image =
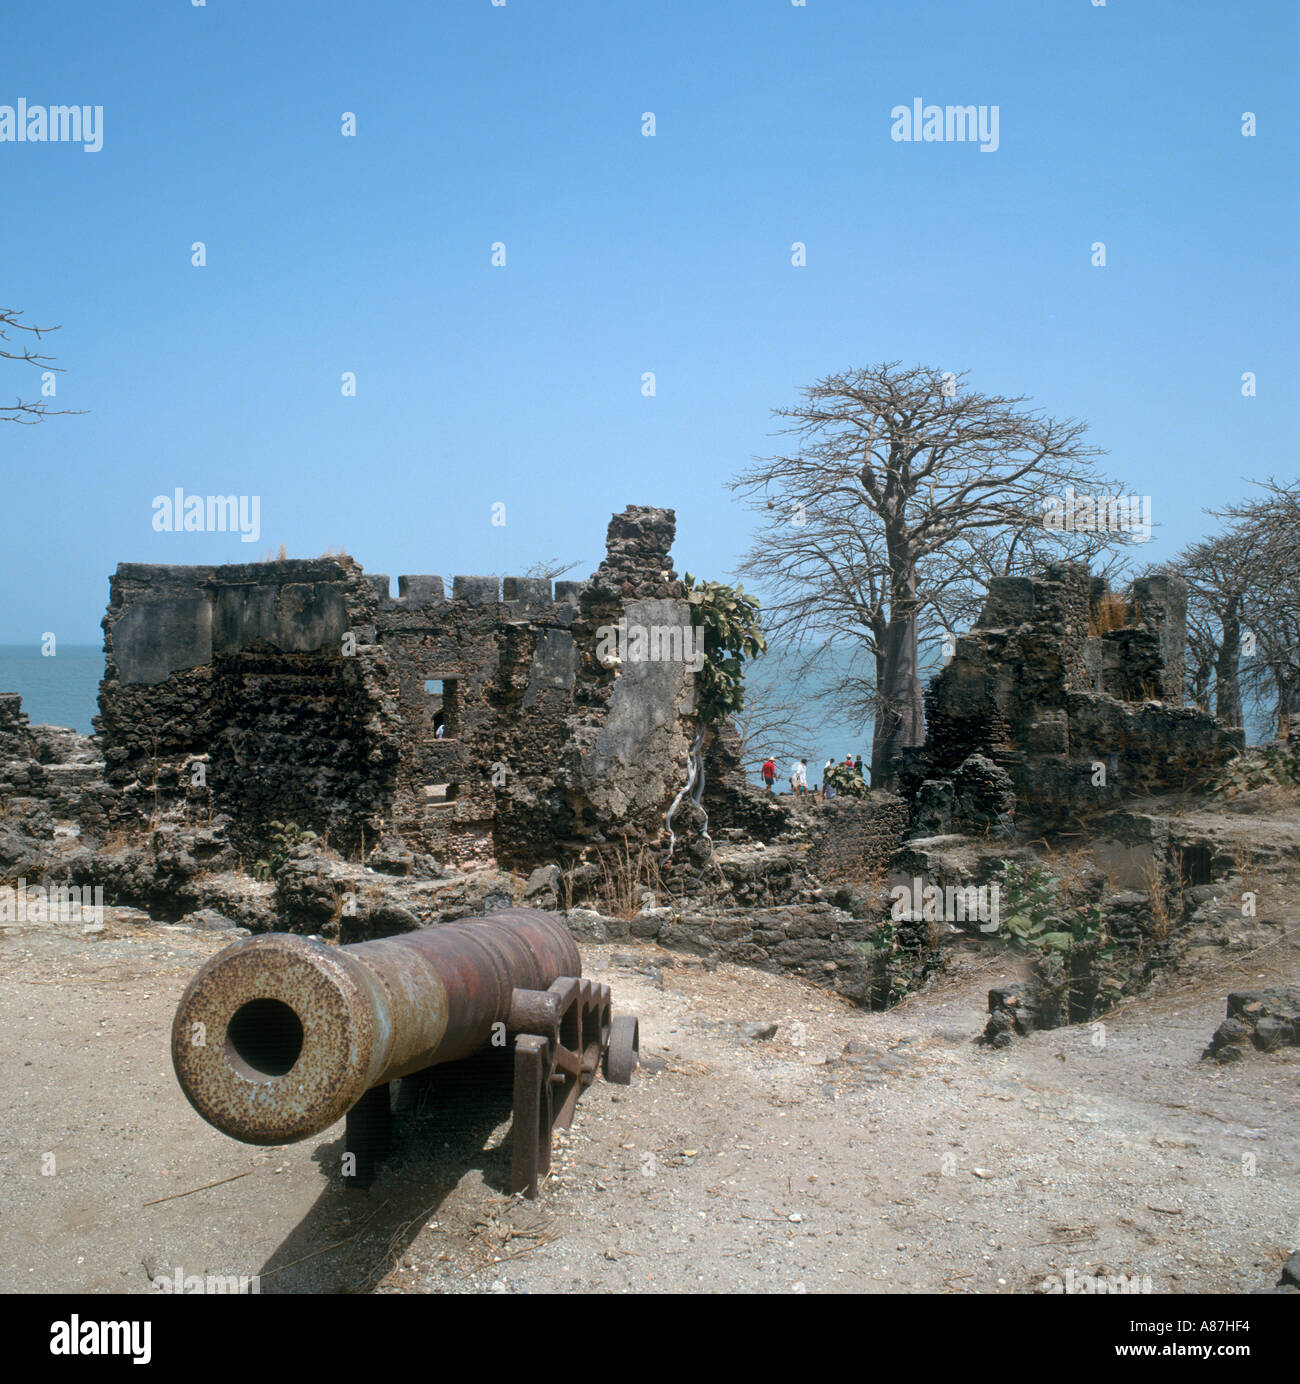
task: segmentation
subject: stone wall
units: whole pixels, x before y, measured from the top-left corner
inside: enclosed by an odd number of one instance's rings
[[[113,793],[103,779],[103,761],[92,739],[64,726],[30,725],[18,694],[0,694],[0,862],[0,881],[11,883],[17,878],[64,877],[67,868],[60,868],[68,852],[101,839]]]
[[[914,802],[926,797],[921,782],[951,778],[971,755],[985,755],[1011,777],[1022,816],[1041,826],[1060,825],[1132,796],[1196,788],[1241,748],[1242,734],[1224,729],[1210,715],[1182,707],[1185,641],[1185,590],[1175,578],[1157,574],[1135,582],[1123,626],[1109,630],[1096,617],[1108,590],[1078,564],[1060,563],[1047,567],[1042,576],[993,578],[984,608],[972,631],[958,638],[954,656],[926,689],[927,745],[908,765],[903,779]]]
[[[32,748],[32,736],[27,713],[22,710],[21,695],[14,693],[2,693],[0,697],[0,756],[29,756]]]
[[[392,598],[387,575],[367,574],[348,557],[216,567],[120,566],[111,583],[105,630],[106,667],[97,722],[122,821],[172,815],[187,808],[230,816],[232,839],[248,846],[264,840],[268,821],[294,821],[346,849],[379,839],[448,864],[503,862],[524,868],[597,836],[646,833],[678,787],[694,731],[693,672],[685,660],[627,661],[598,657],[609,630],[618,626],[687,627],[690,613],[668,555],[676,527],[673,511],[633,506],[610,520],[605,561],[587,583],[458,575],[447,592],[437,575],[403,575]]]
[[[263,836],[266,822],[277,818],[331,834],[336,844],[349,844],[367,830],[377,836],[387,807],[398,754],[390,666],[375,637],[376,594],[359,567],[347,560],[322,559],[190,568],[122,564],[111,581],[109,609],[104,619],[106,667],[95,725],[104,746],[107,779],[118,791],[114,814],[123,822],[161,819],[185,807],[230,815],[235,839],[250,843]]]
[[[909,817],[908,806],[904,799],[879,791],[866,799],[836,798],[820,804],[810,810],[808,827],[811,840],[808,861],[812,873],[825,883],[866,882],[885,871],[892,855],[905,836]]]

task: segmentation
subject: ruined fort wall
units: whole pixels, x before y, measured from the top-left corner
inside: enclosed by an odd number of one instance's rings
[[[554,856],[557,843],[609,832],[644,833],[678,787],[694,730],[693,672],[684,661],[619,663],[598,657],[606,633],[621,622],[686,627],[690,613],[668,555],[676,525],[671,511],[633,506],[611,520],[605,561],[586,584],[517,577],[454,577],[449,595],[436,575],[402,575],[397,598],[389,595],[389,580],[345,558],[212,567],[122,565],[112,579],[104,625],[106,665],[97,723],[122,821],[172,815],[187,808],[228,814],[236,841],[264,840],[266,822],[291,820],[345,848],[386,835],[450,865],[500,860],[526,866]]]
[[[262,836],[265,823],[277,818],[325,833],[341,844],[378,825],[386,810],[396,755],[390,670],[373,636],[374,591],[355,564],[331,559],[186,568],[123,564],[111,581],[109,608],[104,620],[106,665],[96,726],[103,740],[108,780],[119,790],[119,818],[168,816],[185,807],[233,817],[236,839]]]
[[[1124,625],[1096,632],[1095,616],[1107,588],[1078,564],[1060,563],[1048,566],[1040,578],[993,578],[977,625],[957,640],[954,656],[926,691],[927,741],[920,773],[932,780],[948,779],[971,754],[986,755],[1010,774],[1026,818],[1048,825],[1135,795],[1193,788],[1239,750],[1242,739],[1217,724],[1212,716],[1182,707],[1185,642],[1185,590],[1175,578],[1159,573],[1136,581]]]

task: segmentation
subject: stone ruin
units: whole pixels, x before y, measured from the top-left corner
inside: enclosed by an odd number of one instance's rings
[[[863,1004],[888,1005],[944,964],[945,935],[924,917],[889,918],[888,886],[918,878],[943,886],[985,882],[1028,838],[1090,816],[1097,857],[1114,880],[1091,879],[1112,936],[1133,939],[1145,976],[1165,953],[1148,945],[1146,877],[1152,864],[1181,860],[1183,898],[1207,927],[1220,927],[1223,905],[1209,885],[1232,865],[1229,849],[1123,805],[1135,795],[1193,786],[1239,748],[1241,735],[1180,704],[1184,614],[1178,585],[1158,575],[1138,581],[1126,606],[1083,568],[1059,563],[1038,577],[994,579],[981,616],[926,692],[930,742],[904,768],[901,791],[819,803],[769,795],[747,782],[734,730],[717,729],[707,749],[703,812],[686,799],[674,820],[677,845],[668,857],[663,813],[683,785],[697,730],[692,658],[621,658],[609,652],[611,630],[688,630],[691,610],[672,566],[673,511],[632,506],[610,520],[605,560],[585,583],[522,578],[400,576],[397,592],[347,556],[226,566],[121,565],[111,580],[97,736],[28,725],[17,697],[0,695],[0,874],[103,884],[109,903],[192,925],[284,929],[355,942],[525,901],[566,910],[571,930],[588,941],[634,937],[707,958],[796,973]],[[268,851],[272,822],[293,822],[335,850],[292,849],[258,880],[248,868]]]
[[[600,657],[602,633],[618,626],[689,629],[689,607],[668,555],[676,528],[673,511],[633,506],[610,520],[606,558],[588,582],[457,575],[448,593],[440,576],[400,576],[398,597],[390,596],[388,576],[369,574],[346,556],[206,568],[121,564],[112,580],[105,630],[106,669],[96,723],[120,818],[141,821],[185,807],[229,815],[232,838],[252,845],[272,821],[293,822],[348,850],[383,837],[445,865],[494,862],[525,869],[595,837],[644,834],[681,784],[694,729],[693,671],[684,659],[618,663]]]
[[[671,564],[674,512],[633,506],[610,520],[605,560],[587,582],[456,576],[448,594],[437,576],[401,576],[393,598],[387,576],[368,574],[347,556],[207,568],[121,564],[111,582],[98,727],[117,822],[155,821],[189,811],[229,817],[232,841],[254,848],[272,821],[293,822],[348,852],[381,841],[442,866],[495,865],[525,871],[612,841],[656,841],[666,807],[683,783],[696,729],[693,662],[683,657],[620,660],[607,654],[612,629],[690,630],[690,607]],[[1023,826],[1052,831],[1136,797],[1195,787],[1241,750],[1243,735],[1182,704],[1186,599],[1178,581],[1159,574],[1137,580],[1127,606],[1079,564],[1057,563],[1038,576],[993,578],[980,617],[925,693],[928,744],[912,753],[901,779],[915,837]],[[789,809],[751,788],[726,733],[710,746],[705,807],[716,826],[768,842],[789,829]],[[893,820],[879,841],[880,797],[869,821],[846,834],[870,837],[873,868],[897,841]],[[854,855],[852,843],[822,840],[821,855]]]
[[[1183,706],[1186,590],[1176,578],[1160,574],[1134,580],[1127,604],[1081,564],[1063,562],[1049,565],[1039,577],[994,577],[975,627],[957,638],[953,658],[933,679],[925,695],[927,743],[908,766],[903,778],[928,834],[943,834],[957,825],[981,830],[1013,807],[1019,820],[1047,830],[1069,826],[1129,799],[1197,788],[1243,748],[1243,732],[1224,729],[1211,714]],[[967,810],[962,811],[962,778],[974,780],[966,792]]]

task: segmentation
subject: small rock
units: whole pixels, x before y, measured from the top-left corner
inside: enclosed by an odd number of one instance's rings
[[[204,908],[184,915],[179,924],[193,929],[223,931],[234,929],[237,925],[234,921],[212,908]]]
[[[558,890],[562,873],[557,865],[551,864],[534,869],[529,876],[523,891],[523,897],[527,899],[548,891],[554,895]]]
[[[778,1031],[779,1025],[774,1021],[751,1021],[741,1025],[740,1032],[743,1039],[748,1042],[769,1040],[775,1036]]]

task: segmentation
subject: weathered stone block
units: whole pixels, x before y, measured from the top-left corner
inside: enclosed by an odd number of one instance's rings
[[[479,604],[491,604],[500,602],[500,583],[496,577],[457,575],[453,581],[453,599]]]

